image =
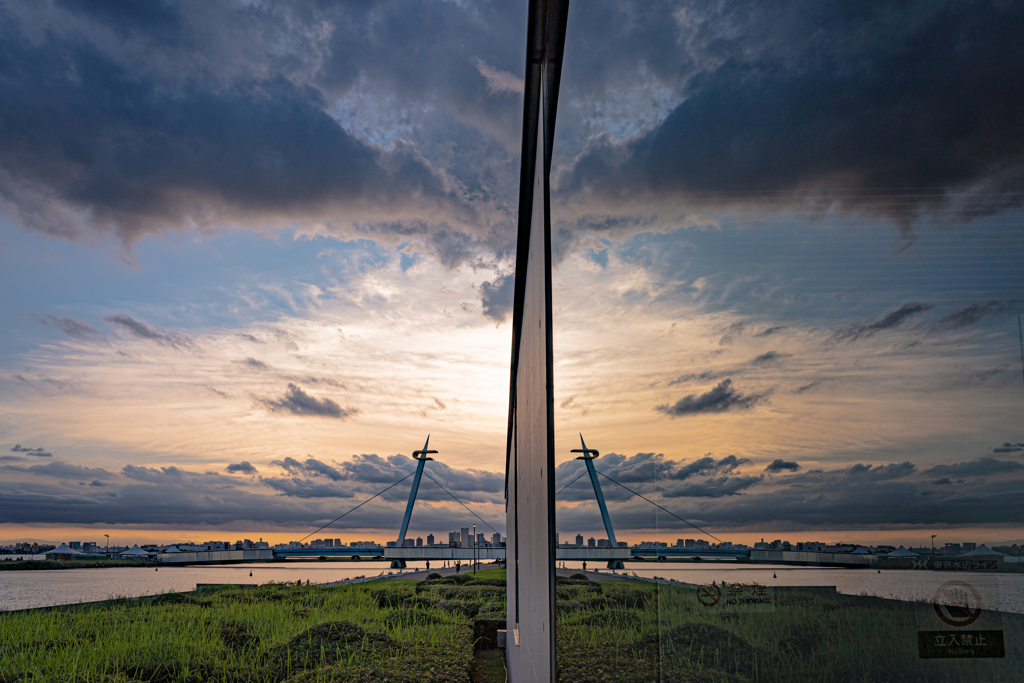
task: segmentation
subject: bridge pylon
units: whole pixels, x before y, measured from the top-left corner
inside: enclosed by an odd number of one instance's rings
[[[403,547],[417,494],[426,461],[434,459],[427,456],[438,452],[434,450],[429,450],[429,434],[422,450],[413,451],[412,457],[418,462],[407,505],[397,541],[397,547]],[[407,566],[404,559],[394,559],[391,564],[392,569],[403,569]]]
[[[609,542],[611,548],[617,547],[617,543],[613,528],[600,484],[592,461],[601,455],[594,449],[588,449],[580,433],[581,449],[572,449],[571,453],[582,453],[577,459],[584,461],[591,480]],[[622,560],[608,560],[608,569],[624,569]]]

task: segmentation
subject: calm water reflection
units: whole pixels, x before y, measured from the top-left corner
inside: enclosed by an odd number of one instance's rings
[[[835,586],[839,592],[854,595],[864,594],[882,597],[930,602],[939,586],[948,581],[955,580],[967,582],[992,599],[987,607],[1004,611],[1024,613],[1024,574],[1003,574],[939,571],[889,570],[828,568],[761,565],[734,565],[707,562],[702,564],[660,563],[639,564],[627,563],[626,573],[648,578],[658,577],[694,584],[722,583],[758,583],[770,586]],[[566,568],[580,568],[582,563],[564,562]]]
[[[388,562],[331,563],[303,562],[299,563],[263,563],[224,566],[160,567],[159,571],[149,568],[119,568],[24,571],[0,571],[0,611],[102,600],[120,596],[131,597],[194,589],[197,583],[258,583],[307,581],[316,584],[390,572]],[[930,601],[939,585],[952,579],[969,582],[987,595],[995,596],[993,609],[1024,613],[1024,574],[978,574],[966,572],[886,571],[757,565],[697,564],[630,564],[625,572],[648,578],[659,577],[694,584],[726,581],[730,583],[757,583],[776,586],[834,586],[842,593],[871,595],[908,600]],[[581,569],[581,562],[564,562],[566,568]],[[410,570],[425,568],[411,565]]]
[[[160,567],[158,571],[141,567],[58,570],[0,571],[0,611],[102,600],[114,597],[135,597],[169,592],[194,590],[197,583],[257,583],[309,581],[313,583],[324,583],[364,576],[373,576],[390,571],[388,562],[347,562],[341,563],[298,562],[294,563],[261,563],[221,566]]]

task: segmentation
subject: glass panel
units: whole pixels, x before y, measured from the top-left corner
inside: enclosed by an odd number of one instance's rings
[[[880,13],[814,5],[579,5],[570,12],[553,203],[559,261],[554,274],[558,528],[563,551],[557,599],[559,680],[941,681],[1016,680],[1021,675],[1024,584],[1020,506],[1024,353],[1019,317],[1024,310],[1024,189],[1018,179],[1020,119],[998,115],[1020,78],[996,54],[1018,51],[1000,27],[1022,24],[1020,9],[956,6],[922,14],[906,6]],[[608,525],[587,466],[593,466],[607,505]],[[621,566],[608,542],[629,546]]]

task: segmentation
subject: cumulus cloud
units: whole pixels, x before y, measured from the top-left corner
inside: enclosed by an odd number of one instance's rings
[[[1013,443],[1005,442],[1003,444],[992,449],[996,453],[1001,453],[1024,452],[1024,442]]]
[[[9,450],[12,452],[29,456],[40,457],[52,457],[54,454],[41,447],[25,447],[20,444],[17,444]]]
[[[795,472],[801,469],[801,465],[794,461],[787,461],[783,459],[776,459],[766,466],[765,471],[767,473],[777,473],[787,471]]]
[[[480,287],[480,296],[484,316],[498,323],[504,322],[512,312],[515,282],[513,273],[499,276],[492,281],[484,281]]]
[[[831,337],[831,341],[844,341],[851,342],[859,339],[873,336],[881,332],[890,330],[901,326],[911,318],[915,316],[928,311],[934,307],[930,304],[917,302],[909,302],[874,321],[866,323],[860,322],[850,324],[837,329]]]
[[[230,474],[244,474],[253,475],[258,474],[258,469],[247,461],[241,461],[243,462],[228,464],[224,469]]]
[[[287,393],[281,399],[262,399],[258,401],[272,412],[285,412],[301,416],[314,416],[344,419],[352,416],[360,412],[355,408],[343,408],[337,403],[329,398],[318,399],[308,394],[295,384],[289,383]]]
[[[669,405],[665,404],[657,406],[656,410],[672,417],[682,417],[692,415],[750,409],[767,398],[767,393],[755,394],[742,394],[733,387],[731,379],[726,379],[704,394],[690,394],[678,400],[675,404]]]
[[[102,334],[87,322],[74,319],[67,315],[61,317],[57,317],[48,314],[41,316],[34,316],[37,322],[41,325],[55,328],[62,332],[70,338],[82,341],[90,341],[102,338]]]

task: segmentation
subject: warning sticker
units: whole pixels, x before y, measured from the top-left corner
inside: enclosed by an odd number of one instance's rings
[[[919,623],[926,628],[918,631],[918,652],[921,659],[946,658],[1001,658],[1005,656],[1005,649],[1001,615],[998,611],[998,595],[993,592],[994,585],[981,587],[963,580],[951,580],[943,583],[935,589],[930,610],[920,616]]]
[[[697,591],[698,602],[704,611],[727,612],[775,612],[775,597],[773,589],[767,586],[755,583],[750,584],[730,583],[703,585]]]

